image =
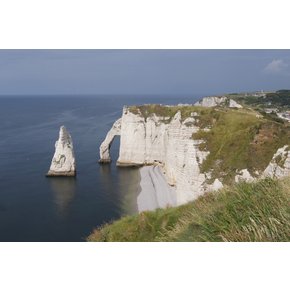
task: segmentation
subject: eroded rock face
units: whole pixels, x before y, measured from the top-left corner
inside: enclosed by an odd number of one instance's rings
[[[203,98],[199,101],[194,104],[195,106],[210,107],[215,107],[220,106],[234,108],[242,108],[242,105],[239,104],[235,101],[224,96],[217,97],[213,96],[209,97],[205,97]]]
[[[243,108],[243,106],[239,104],[235,101],[231,99],[229,101],[229,107],[232,108]]]
[[[219,179],[215,179],[213,183],[213,184],[208,185],[207,187],[207,191],[217,191],[223,188],[223,184],[222,183]]]
[[[221,97],[217,97],[211,96],[213,97],[205,97],[203,98],[199,101],[194,104],[196,106],[208,107],[212,107],[224,105],[227,101],[228,100],[227,97],[223,96]]]
[[[235,177],[235,182],[239,182],[243,181],[250,182],[254,181],[255,179],[250,173],[248,170],[249,169],[243,169],[238,172],[238,173]]]
[[[116,136],[121,134],[121,125],[122,117],[115,122],[110,130],[107,134],[105,139],[102,143],[100,147],[100,158],[99,162],[102,163],[107,163],[111,162],[110,153],[110,147],[115,137]]]
[[[55,146],[55,151],[51,164],[50,168],[47,174],[47,176],[75,176],[76,174],[76,165],[74,153],[73,148],[73,144],[71,136],[64,126],[60,127],[59,135],[59,139],[56,141]]]
[[[203,140],[192,140],[192,134],[198,131],[199,127],[192,125],[195,121],[194,116],[188,118],[184,120],[181,119],[181,114],[179,110],[171,120],[163,117],[154,115],[150,116],[145,119],[141,114],[134,114],[125,106],[121,120],[121,130],[120,151],[117,163],[120,166],[129,166],[149,164],[159,164],[169,184],[175,187],[177,198],[177,204],[181,204],[194,199],[206,191],[204,184],[206,181],[206,175],[200,171],[200,165],[207,156],[209,152],[199,150],[199,145]]]
[[[280,147],[274,155],[271,161],[265,170],[262,175],[264,177],[279,178],[283,177],[288,176],[290,175],[290,149],[288,145],[286,145],[281,148]]]

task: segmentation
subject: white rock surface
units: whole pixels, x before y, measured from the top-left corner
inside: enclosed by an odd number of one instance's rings
[[[230,99],[229,102],[229,107],[232,108],[243,108],[243,106],[238,103],[234,100]]]
[[[288,145],[286,145],[283,147],[278,149],[276,153],[274,155],[271,161],[265,170],[262,175],[262,177],[280,178],[282,177],[289,176],[290,174],[290,149]]]
[[[208,185],[207,187],[207,191],[211,192],[212,191],[217,191],[223,188],[223,186],[222,182],[218,179],[216,178],[213,183],[213,184]]]
[[[199,101],[194,104],[195,106],[210,107],[220,106],[225,104],[228,99],[228,98],[224,96],[220,97],[210,96],[212,97],[205,97],[203,98]]]
[[[71,136],[64,126],[60,127],[59,135],[59,139],[56,141],[55,146],[55,151],[51,164],[50,168],[47,174],[47,176],[75,176],[76,174],[76,165],[74,153],[73,148],[73,144]]]
[[[247,169],[243,169],[238,172],[238,173],[235,177],[235,182],[239,182],[243,181],[250,182],[254,181],[255,179],[249,172]]]
[[[132,114],[128,108],[124,108],[121,124],[121,129],[120,152],[118,160],[118,165],[124,166],[129,165],[148,165],[157,163],[161,165],[167,181],[171,185],[175,187],[178,205],[194,199],[205,192],[206,188],[204,184],[206,180],[205,174],[200,172],[200,165],[207,156],[209,152],[199,150],[198,146],[203,140],[194,140],[190,137],[200,129],[195,125],[187,126],[186,124],[195,122],[194,116],[182,121],[180,112],[177,112],[170,122],[167,121],[162,117],[154,115],[149,117],[145,120],[145,118],[139,114]]]
[[[115,122],[110,130],[107,134],[105,139],[102,143],[100,147],[100,158],[99,162],[102,163],[107,163],[111,162],[110,154],[109,149],[110,151],[110,147],[115,137],[115,136],[120,135],[121,131],[121,121],[122,119],[120,118]]]
[[[141,188],[141,191],[137,199],[138,212],[149,210],[154,210],[158,208],[164,208],[170,206],[176,206],[177,203],[176,198],[176,194],[174,188],[170,187],[167,182],[164,175],[161,171],[159,166],[145,166],[140,169],[141,180],[140,184]]]
[[[242,105],[239,104],[235,101],[224,96],[217,97],[213,96],[209,96],[211,97],[205,97],[203,98],[199,101],[194,104],[195,106],[210,107],[223,106],[227,106],[231,108],[242,108]]]

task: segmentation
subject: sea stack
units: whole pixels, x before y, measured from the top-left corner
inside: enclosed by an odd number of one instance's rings
[[[73,148],[73,144],[71,136],[67,130],[64,126],[60,127],[59,135],[59,139],[56,141],[55,146],[55,152],[53,157],[52,160],[50,168],[46,176],[75,176],[76,174],[76,165],[74,153]]]

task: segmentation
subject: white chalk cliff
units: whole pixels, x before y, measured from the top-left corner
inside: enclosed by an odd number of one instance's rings
[[[229,107],[232,108],[243,108],[242,105],[241,105],[234,100],[230,99],[229,102]]]
[[[145,118],[141,115],[130,112],[131,109],[124,107],[122,118],[117,121],[107,135],[100,148],[101,161],[105,162],[110,160],[109,151],[108,149],[115,135],[121,135],[119,157],[117,163],[120,166],[126,166],[159,164],[165,176],[168,183],[175,188],[177,199],[177,204],[181,204],[196,198],[205,192],[209,186],[206,182],[206,175],[200,171],[200,165],[209,153],[209,152],[199,150],[198,146],[203,140],[192,140],[192,134],[198,131],[200,127],[193,125],[195,121],[194,115],[184,120],[181,119],[181,114],[179,110],[169,122],[168,118],[154,115]],[[215,189],[220,188],[221,185],[217,179],[212,187]],[[121,119],[121,129],[119,126]]]
[[[110,130],[107,134],[105,139],[102,143],[100,147],[100,158],[99,162],[102,163],[107,163],[111,162],[110,154],[109,153],[110,147],[115,137],[116,136],[121,134],[121,125],[122,117],[115,122]]]
[[[280,147],[274,155],[271,161],[263,173],[263,177],[279,178],[283,177],[288,176],[290,175],[290,149],[288,145],[286,145],[281,148]]]
[[[221,97],[217,97],[211,96],[209,97],[205,97],[200,100],[194,104],[195,106],[212,107],[223,105],[224,105],[227,100],[227,98],[223,96]]]
[[[211,127],[202,129],[198,126],[200,117],[198,111],[193,111],[190,116],[184,119],[181,114],[181,109],[176,111],[174,115],[168,116],[152,114],[143,114],[138,107],[133,110],[129,107],[124,107],[122,117],[116,121],[103,142],[100,147],[100,162],[111,162],[109,149],[113,140],[116,135],[120,135],[120,142],[119,157],[117,161],[117,165],[122,166],[131,166],[158,165],[164,175],[167,182],[172,188],[176,195],[175,204],[179,205],[195,199],[206,192],[218,190],[223,187],[223,177],[213,179],[211,172],[202,172],[201,165],[211,152],[199,149],[204,147],[200,146],[205,140],[197,140],[192,138],[193,134],[201,130],[210,131]],[[287,145],[277,151],[272,160],[266,168],[251,174],[247,168],[237,171],[234,180],[238,182],[242,181],[251,182],[259,178],[269,177],[279,177],[290,175],[290,151]],[[211,105],[207,100],[204,104]],[[232,104],[236,108],[239,104]]]
[[[71,136],[64,126],[60,127],[59,135],[59,139],[56,141],[55,146],[55,152],[53,157],[52,160],[50,168],[47,174],[47,176],[75,176],[76,174],[76,165],[74,153],[73,148],[73,144]]]
[[[215,107],[220,106],[234,108],[242,108],[242,105],[239,104],[235,101],[225,96],[208,96],[210,97],[205,97],[200,100],[194,104],[195,106],[210,107]]]

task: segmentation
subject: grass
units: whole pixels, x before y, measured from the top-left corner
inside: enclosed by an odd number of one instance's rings
[[[160,209],[151,212],[147,211],[134,216],[124,217],[110,224],[107,224],[97,229],[88,237],[87,241],[207,241],[212,241],[216,242],[223,241],[248,242],[252,241],[261,242],[274,242],[290,241],[290,178],[280,180],[266,179],[253,183],[241,183],[224,189],[218,192],[206,194],[195,201],[175,208]]]
[[[142,116],[145,120],[149,117],[155,115],[161,117],[168,118],[164,121],[169,122],[170,122],[177,112],[180,111],[181,113],[181,119],[184,120],[192,115],[190,114],[192,113],[196,113],[201,114],[201,113],[205,115],[213,109],[209,108],[193,106],[167,106],[156,104],[146,104],[148,105],[131,106],[129,107],[129,111],[134,114],[138,114]]]
[[[249,110],[222,110],[212,109],[212,111],[200,115],[201,128],[207,126],[212,129],[209,131],[200,130],[191,137],[194,139],[201,139],[205,141],[199,146],[201,150],[209,151],[210,152],[206,159],[201,166],[202,173],[212,171],[212,179],[218,178],[228,185],[233,182],[237,171],[247,168],[253,176],[256,171],[262,172],[269,163],[277,149],[289,143],[290,137],[289,125],[271,120],[267,120],[262,117],[258,117],[256,112]]]

